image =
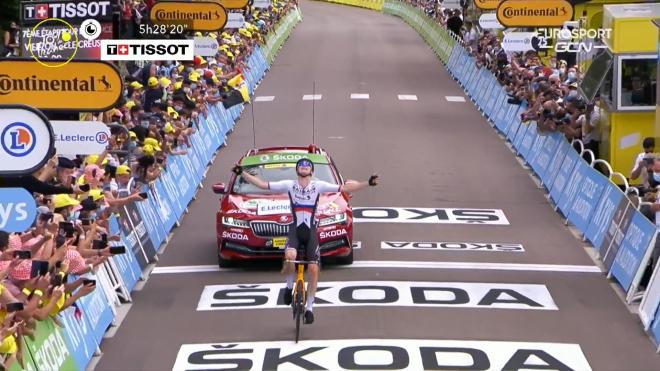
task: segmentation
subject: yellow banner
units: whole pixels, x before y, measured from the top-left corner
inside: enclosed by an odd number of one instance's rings
[[[44,110],[85,111],[102,111],[114,107],[121,97],[123,92],[122,79],[117,69],[109,63],[98,61],[75,60],[59,67],[48,67],[32,59],[28,60],[0,60],[0,104],[26,104]]]
[[[573,8],[572,4],[564,0],[503,0],[497,8],[497,18],[500,23],[506,27],[561,27],[567,21],[571,20],[573,16]]]
[[[190,2],[176,1],[162,1],[155,4],[151,10],[151,21],[155,24],[178,25],[183,25],[187,31],[218,31],[222,29],[227,22],[227,12],[225,8],[217,2],[205,1]]]

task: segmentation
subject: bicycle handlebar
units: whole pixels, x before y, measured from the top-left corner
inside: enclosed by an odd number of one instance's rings
[[[319,261],[314,261],[296,260],[285,260],[285,262],[289,263],[306,265],[314,263],[315,264],[319,263],[317,262]]]

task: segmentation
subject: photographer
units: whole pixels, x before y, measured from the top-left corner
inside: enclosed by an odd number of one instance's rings
[[[629,177],[632,181],[641,177],[642,183],[642,187],[641,191],[645,192],[650,187],[649,182],[649,171],[654,163],[654,161],[657,157],[655,153],[655,138],[651,137],[647,137],[642,141],[643,152],[638,154]]]

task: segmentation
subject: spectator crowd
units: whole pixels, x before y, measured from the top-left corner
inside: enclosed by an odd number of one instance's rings
[[[242,28],[191,34],[186,37],[206,36],[216,39],[219,44],[217,53],[210,57],[197,56],[191,61],[156,61],[142,65],[133,63],[118,66],[124,74],[124,96],[114,108],[100,113],[79,113],[80,120],[100,121],[109,126],[111,135],[105,152],[86,156],[58,154],[51,158],[44,167],[32,174],[0,178],[0,187],[22,187],[34,195],[38,208],[38,215],[32,228],[22,233],[0,232],[0,353],[5,358],[0,367],[9,368],[16,361],[23,367],[24,337],[34,338],[36,323],[49,317],[61,327],[57,314],[73,305],[77,316],[83,315],[75,302],[96,289],[95,273],[112,255],[125,253],[120,236],[110,233],[110,220],[120,207],[147,199],[151,185],[167,167],[168,158],[196,150],[191,144],[190,137],[201,123],[200,116],[208,115],[207,105],[221,103],[227,108],[250,100],[244,80],[248,58],[254,49],[265,42],[265,37],[296,4],[285,0],[273,0],[269,8],[258,9],[249,7],[243,10],[246,22]],[[145,20],[155,0],[130,1],[119,1],[122,12],[120,32],[125,35],[134,35],[136,26]],[[16,42],[10,32],[5,37],[5,44],[14,47]]]
[[[577,139],[581,140],[585,149],[593,151],[593,159],[599,158],[600,126],[601,121],[600,98],[598,92],[593,101],[585,101],[578,91],[578,85],[583,76],[579,66],[553,56],[546,58],[544,62],[538,52],[532,50],[525,52],[508,52],[503,49],[500,38],[496,33],[478,28],[477,22],[466,19],[466,4],[461,1],[461,9],[445,9],[440,0],[404,0],[405,2],[422,10],[429,16],[448,29],[475,59],[477,67],[487,69],[496,76],[499,82],[507,91],[509,104],[526,104],[526,108],[520,118],[524,123],[537,122],[537,130],[540,135],[546,135],[553,132],[560,132],[570,141]],[[636,158],[629,174],[626,174],[628,180],[641,179],[641,186],[633,187],[634,192],[627,194],[635,206],[660,229],[660,156],[656,151],[655,138],[650,137],[643,139],[643,150]],[[645,288],[660,258],[660,238],[658,238],[640,285]]]

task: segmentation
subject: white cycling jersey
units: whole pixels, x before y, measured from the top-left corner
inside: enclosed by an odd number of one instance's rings
[[[277,192],[288,192],[292,205],[292,212],[297,222],[296,227],[304,223],[311,228],[312,226],[312,219],[314,215],[318,201],[320,193],[339,192],[340,186],[319,180],[312,180],[306,188],[300,185],[297,180],[284,180],[275,182],[268,182],[269,190]]]

